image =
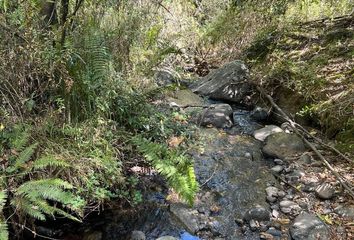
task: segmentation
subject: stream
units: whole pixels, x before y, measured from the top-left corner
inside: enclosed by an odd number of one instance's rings
[[[198,133],[201,140],[198,148],[190,152],[195,161],[195,171],[200,187],[200,191],[192,208],[180,202],[166,199],[166,193],[152,192],[145,197],[151,203],[133,213],[124,214],[123,210],[113,210],[104,212],[102,216],[98,216],[99,222],[95,221],[91,222],[91,231],[82,239],[102,239],[106,240],[123,239],[129,239],[140,240],[139,235],[131,237],[134,230],[143,232],[148,240],[154,240],[163,236],[169,236],[184,240],[211,239],[250,239],[260,239],[259,232],[239,227],[245,212],[256,207],[269,208],[266,198],[265,188],[270,185],[276,185],[277,182],[269,170],[273,162],[264,158],[261,151],[262,143],[250,135],[254,130],[263,127],[260,123],[254,122],[250,116],[250,111],[233,107],[233,126],[226,131],[212,127],[200,127]],[[167,101],[179,104],[205,104],[205,100],[196,95],[189,90],[182,90]],[[186,112],[196,111],[196,109],[185,109]]]

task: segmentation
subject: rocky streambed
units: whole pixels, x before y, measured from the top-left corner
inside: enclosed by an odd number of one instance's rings
[[[145,196],[147,204],[134,210],[126,211],[122,209],[111,210],[88,221],[89,227],[79,238],[69,237],[65,239],[106,240],[129,239],[136,240],[169,240],[180,239],[184,240],[211,239],[215,240],[252,239],[293,239],[297,240],[338,239],[351,239],[353,227],[349,224],[354,220],[353,203],[341,192],[337,183],[324,169],[322,165],[306,147],[300,138],[291,132],[284,123],[282,126],[271,125],[268,109],[251,104],[254,87],[249,83],[247,67],[239,60],[228,64],[202,79],[188,89],[177,91],[166,98],[165,105],[190,116],[190,121],[199,126],[198,130],[199,144],[189,152],[195,161],[195,171],[200,187],[194,206],[190,207],[176,199],[167,197],[167,193],[156,188]]]

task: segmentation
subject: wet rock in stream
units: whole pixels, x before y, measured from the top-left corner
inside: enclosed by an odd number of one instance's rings
[[[229,128],[232,126],[232,122],[230,116],[232,115],[232,111],[233,111],[230,105],[226,104],[214,104],[209,106],[209,107],[205,109],[199,114],[199,118],[198,123],[202,126],[209,126],[209,125],[213,126],[217,128]]]
[[[275,133],[269,136],[265,139],[265,144],[263,148],[263,151],[266,155],[278,158],[283,159],[287,157],[291,157],[294,155],[302,153],[306,150],[305,146],[301,138],[294,134],[290,134],[282,132],[278,133]]]

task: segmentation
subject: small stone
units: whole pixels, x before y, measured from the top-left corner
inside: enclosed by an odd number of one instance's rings
[[[323,210],[323,214],[327,214],[332,213],[332,210],[327,208]]]
[[[336,213],[342,217],[347,219],[354,220],[354,206],[349,206],[345,207],[343,206],[339,206],[334,209],[335,213]]]
[[[258,227],[258,226],[255,220],[251,219],[253,220],[250,220],[249,224],[250,228],[252,231],[256,231]]]
[[[267,232],[267,233],[272,235],[276,237],[281,237],[282,236],[282,232],[278,230],[273,227],[270,227]]]
[[[272,215],[274,218],[278,218],[280,214],[277,210],[273,209],[272,211]]]
[[[260,233],[260,239],[267,240],[272,240],[275,238],[270,234],[265,232],[261,232],[263,233]]]
[[[267,196],[273,197],[277,197],[278,196],[278,192],[279,192],[278,188],[271,186],[266,188],[266,192]]]
[[[266,232],[267,231],[269,227],[265,224],[261,222],[259,225],[260,225],[259,228],[260,231],[262,232]]]
[[[215,235],[220,235],[221,233],[220,234],[221,228],[222,227],[220,223],[221,222],[215,221],[211,221],[213,222],[209,222],[208,225],[211,230],[211,232]]]
[[[145,240],[146,238],[145,234],[141,231],[133,231],[131,235],[131,240]]]
[[[300,162],[306,164],[311,164],[312,160],[312,158],[310,154],[309,153],[305,153],[301,155],[299,159]]]
[[[278,205],[272,205],[271,208],[273,210],[279,210],[280,209]]]
[[[249,222],[250,220],[265,221],[269,221],[270,219],[270,212],[263,207],[258,206],[258,207],[253,208],[247,211],[244,215],[244,220],[248,221]]]
[[[307,213],[303,213],[297,217],[296,218],[290,228],[290,232],[291,236],[294,240],[324,240],[331,239],[329,231],[322,221],[315,216],[311,214]]]
[[[295,213],[301,210],[300,206],[296,203],[292,201],[286,200],[284,200],[279,203],[281,211],[284,213],[288,214],[289,213]]]
[[[187,231],[194,234],[199,228],[198,224],[198,220],[193,211],[187,206],[183,204],[177,203],[175,204],[171,204],[170,207],[170,211],[175,218],[176,218],[183,224]]]
[[[305,185],[302,189],[302,191],[307,192],[314,192],[317,186],[317,183],[313,182],[309,182],[311,183],[305,184]]]
[[[335,194],[335,191],[333,187],[328,183],[323,183],[315,189],[315,192],[318,198],[325,200],[333,198]]]
[[[291,194],[287,194],[284,198],[289,199],[287,200],[292,200],[294,197],[295,196]]]
[[[273,160],[275,164],[280,165],[284,165],[284,161],[280,159],[275,159]]]
[[[271,168],[272,173],[273,172],[276,173],[280,173],[284,168],[284,167],[280,165],[277,165]]]
[[[263,141],[269,136],[276,133],[283,132],[283,131],[280,127],[273,125],[268,125],[258,130],[254,131],[253,136],[258,140]]]
[[[267,196],[266,198],[269,203],[271,203],[276,202],[277,198],[272,196]]]
[[[244,224],[244,221],[241,219],[237,218],[236,220],[235,218],[235,222],[239,225],[240,225],[240,226]]]
[[[172,236],[163,236],[156,239],[157,240],[178,240],[178,239]]]
[[[279,191],[278,193],[278,197],[282,198],[285,197],[286,193],[283,191]]]

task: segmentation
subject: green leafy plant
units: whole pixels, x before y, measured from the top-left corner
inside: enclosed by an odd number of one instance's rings
[[[61,215],[72,220],[80,221],[79,217],[83,215],[83,209],[85,202],[82,198],[73,192],[74,186],[68,182],[62,179],[48,176],[44,177],[36,172],[50,168],[62,169],[68,167],[69,164],[61,160],[56,159],[52,156],[48,155],[38,158],[35,157],[38,143],[29,144],[30,134],[30,128],[26,125],[16,125],[12,128],[6,129],[0,132],[0,139],[2,143],[8,147],[8,157],[4,156],[8,161],[8,165],[5,170],[0,176],[2,180],[2,189],[6,189],[0,192],[0,213],[7,204],[12,207],[13,215],[22,216],[22,221],[27,216],[44,221],[48,216],[53,218],[57,215]],[[0,223],[0,239],[7,239],[8,234],[6,222],[2,220]]]
[[[185,200],[192,205],[194,201],[195,196],[198,190],[198,184],[195,176],[192,159],[182,152],[175,149],[169,149],[165,144],[155,143],[143,138],[139,137],[134,137],[133,142],[137,147],[138,151],[142,153],[146,159],[162,176],[166,177],[170,186]]]
[[[7,225],[4,219],[3,213],[3,209],[6,203],[7,197],[7,196],[6,192],[2,190],[1,192],[0,190],[0,239],[5,240],[7,240],[9,236],[8,231]]]

